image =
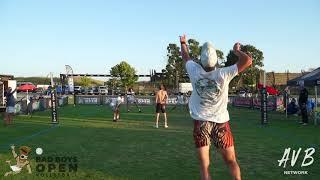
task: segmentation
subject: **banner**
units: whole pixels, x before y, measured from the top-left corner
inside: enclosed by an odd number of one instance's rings
[[[100,104],[100,98],[97,96],[90,97],[86,96],[77,96],[76,101],[77,99],[76,104],[92,104],[96,105]]]
[[[57,109],[57,96],[55,88],[52,88],[51,93],[51,109],[52,119],[52,123],[57,124],[58,124]]]
[[[75,95],[75,98],[76,104],[89,104],[104,105],[108,105],[111,101],[112,98],[117,98],[117,96],[109,95]],[[155,96],[136,96],[135,98],[135,102],[140,105],[155,105]],[[177,104],[177,100],[176,96],[170,96],[167,101],[168,106],[169,105],[173,105]],[[185,97],[184,105],[188,103],[188,97]],[[127,98],[124,98],[124,103],[122,104],[126,104],[127,102]]]
[[[68,87],[69,93],[73,93],[74,91],[74,85],[73,76],[69,76],[68,79]]]
[[[260,108],[261,112],[261,124],[266,124],[268,123],[267,112],[267,106],[268,108],[267,100],[268,102],[267,97],[267,93],[266,88],[262,88],[261,91],[261,110]]]

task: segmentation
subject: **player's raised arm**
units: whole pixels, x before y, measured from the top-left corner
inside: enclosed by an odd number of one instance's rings
[[[186,42],[186,35],[182,35],[181,37],[180,35],[181,50],[182,59],[186,61],[191,60],[189,54],[188,48]]]
[[[247,68],[252,64],[252,58],[248,55],[246,53],[242,52],[240,46],[241,48],[241,44],[237,42],[234,46],[233,49],[234,54],[239,58],[238,63],[237,61],[238,73],[239,73],[243,71]]]
[[[13,145],[12,144],[11,148],[14,159],[15,158],[18,156],[15,151],[15,146]]]

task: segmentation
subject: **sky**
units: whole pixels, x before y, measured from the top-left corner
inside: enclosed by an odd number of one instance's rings
[[[149,74],[151,68],[159,71],[165,67],[167,61],[166,54],[166,48],[169,43],[179,43],[179,35],[186,34],[188,38],[196,39],[201,43],[211,41],[217,49],[222,50],[226,56],[234,43],[238,41],[243,44],[250,44],[263,51],[266,71],[284,72],[288,70],[294,72],[319,67],[320,63],[319,55],[320,49],[320,1],[316,0],[270,0],[266,1],[248,0],[223,0],[199,0],[195,1],[187,0],[160,0],[156,1],[144,0],[124,0],[104,1],[94,0],[87,1],[75,0],[0,0],[0,74],[11,74],[15,76],[47,76],[51,71],[56,76],[65,72],[65,65],[70,65],[75,73],[109,73],[111,67],[124,60],[136,68],[139,74]]]

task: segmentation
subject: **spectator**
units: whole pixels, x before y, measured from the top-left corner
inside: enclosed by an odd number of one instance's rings
[[[183,93],[179,92],[176,98],[176,102],[175,106],[171,109],[171,111],[176,109],[177,107],[178,106],[179,106],[179,110],[182,111],[183,111],[183,109],[185,106],[185,101],[186,99]]]
[[[309,116],[313,114],[315,106],[315,103],[310,99],[308,100],[307,101],[307,111]]]
[[[29,99],[28,101],[27,99],[27,114],[31,117],[32,117],[33,107],[34,97],[30,96]]]
[[[9,125],[12,124],[13,118],[15,111],[15,98],[13,94],[15,93],[17,89],[16,89],[12,91],[12,89],[13,88],[9,87],[6,92],[6,106],[5,121],[5,125]]]
[[[294,97],[288,105],[287,108],[287,113],[290,115],[297,114],[299,110],[297,104],[296,105],[296,100]]]
[[[299,105],[301,113],[302,118],[302,122],[299,122],[303,125],[307,125],[308,123],[308,116],[307,107],[308,93],[307,89],[303,86],[301,86],[300,89],[299,101]]]

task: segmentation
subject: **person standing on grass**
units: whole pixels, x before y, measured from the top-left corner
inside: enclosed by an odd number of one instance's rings
[[[9,125],[12,124],[13,120],[13,118],[15,111],[15,107],[16,101],[14,96],[14,92],[15,93],[17,89],[13,90],[11,89],[13,88],[9,87],[6,92],[6,111],[4,119],[5,119],[5,125]]]
[[[166,102],[168,98],[167,91],[165,89],[164,85],[160,85],[159,91],[157,92],[156,97],[156,120],[155,127],[158,128],[158,124],[159,120],[160,112],[162,112],[164,116],[165,122],[164,128],[168,128],[167,118],[166,111]]]
[[[303,125],[307,125],[308,123],[308,117],[307,106],[308,96],[308,92],[306,88],[302,85],[300,87],[299,101],[298,99],[299,103],[299,105],[301,113],[302,120],[301,124]]]
[[[170,110],[172,111],[176,109],[178,105],[179,107],[179,111],[183,111],[185,104],[185,97],[183,93],[179,92],[176,99],[176,103],[175,106]]]
[[[33,111],[33,104],[35,97],[30,96],[29,99],[28,101],[27,99],[27,114],[31,117],[32,117]]]
[[[210,180],[211,178],[209,170],[210,158],[210,148],[211,140],[219,151],[228,167],[233,178],[237,180],[241,179],[240,169],[236,159],[233,137],[229,124],[229,114],[227,109],[228,99],[228,87],[231,80],[239,73],[243,71],[252,64],[252,57],[241,51],[241,47],[240,43],[235,43],[233,50],[234,53],[239,59],[237,63],[231,66],[223,68],[217,68],[217,56],[216,51],[211,43],[207,42],[203,44],[200,57],[201,65],[198,64],[191,59],[189,55],[188,48],[186,44],[187,40],[184,34],[180,39],[182,53],[182,57],[186,62],[186,69],[193,87],[193,91],[189,101],[190,114],[194,121],[194,128],[193,132],[194,140],[200,163],[200,174],[202,180]]]
[[[114,98],[111,99],[111,101],[110,105],[113,111],[113,122],[117,122],[120,118],[120,105],[124,102],[123,95],[121,94],[119,94],[118,97]]]
[[[127,92],[127,112],[130,112],[130,105],[128,104],[135,104],[135,105],[139,111],[140,113],[141,111],[141,110],[137,103],[136,96],[135,98],[135,93],[132,88],[129,88]]]

